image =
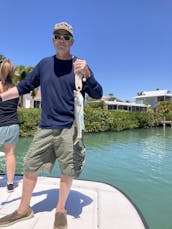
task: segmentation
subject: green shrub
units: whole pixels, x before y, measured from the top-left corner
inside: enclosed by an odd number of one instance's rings
[[[133,112],[127,111],[113,110],[107,111],[100,108],[91,108],[87,106],[84,107],[85,119],[85,132],[95,132],[116,131],[120,131],[128,129],[141,128],[148,128],[154,126],[158,126],[161,120],[162,119],[161,114],[152,112]],[[38,125],[40,118],[41,113],[41,109],[37,108],[18,108],[19,119],[21,123],[20,126],[20,136],[32,136],[34,135]],[[169,119],[171,118],[172,121],[172,113],[169,113]]]
[[[115,131],[121,131],[121,130],[137,128],[138,127],[137,120],[136,120],[134,115],[133,112],[121,111],[117,111],[113,110],[115,111],[109,111],[109,112],[112,116],[113,121],[112,130]]]
[[[165,115],[167,121],[172,121],[172,112],[169,112],[169,113]]]
[[[85,132],[100,132],[107,131],[109,130],[111,125],[113,121],[111,116],[109,115],[108,111],[103,110],[99,108],[91,108],[85,107],[84,111],[85,115]]]
[[[18,108],[18,115],[20,123],[20,136],[32,136],[34,135],[38,125],[40,119],[41,109],[37,108]]]
[[[145,128],[152,127],[154,124],[154,116],[152,112],[137,112],[136,111],[135,116],[138,122],[138,127],[141,128]]]

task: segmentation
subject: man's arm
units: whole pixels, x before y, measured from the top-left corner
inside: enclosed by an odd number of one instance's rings
[[[83,87],[83,88],[88,95],[93,98],[97,99],[101,99],[101,98],[103,95],[103,91],[102,87],[97,81],[94,77],[93,73],[91,73],[91,75],[89,79],[90,80],[87,80]]]
[[[102,87],[97,81],[94,77],[94,75],[90,68],[88,66],[85,60],[77,59],[74,64],[74,73],[76,74],[83,75],[83,91],[84,91],[91,97],[96,99],[100,99],[103,95],[103,91]]]
[[[19,93],[18,92],[17,87],[13,87],[8,90],[0,94],[0,98],[1,96],[0,101],[1,102],[15,98],[19,97]]]

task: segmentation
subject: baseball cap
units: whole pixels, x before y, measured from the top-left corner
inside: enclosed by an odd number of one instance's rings
[[[64,30],[68,31],[73,37],[73,29],[71,25],[66,22],[62,22],[55,24],[54,29],[53,33],[54,32],[58,30]]]

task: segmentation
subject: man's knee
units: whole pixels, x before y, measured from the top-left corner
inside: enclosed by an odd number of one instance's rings
[[[37,172],[28,172],[30,173],[25,173],[24,176],[24,178],[31,180],[37,180],[38,174]]]

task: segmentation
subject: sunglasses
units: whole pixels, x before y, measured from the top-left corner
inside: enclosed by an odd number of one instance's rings
[[[58,40],[62,40],[62,39],[66,41],[70,41],[72,38],[72,36],[70,35],[66,35],[54,34],[54,39]]]

